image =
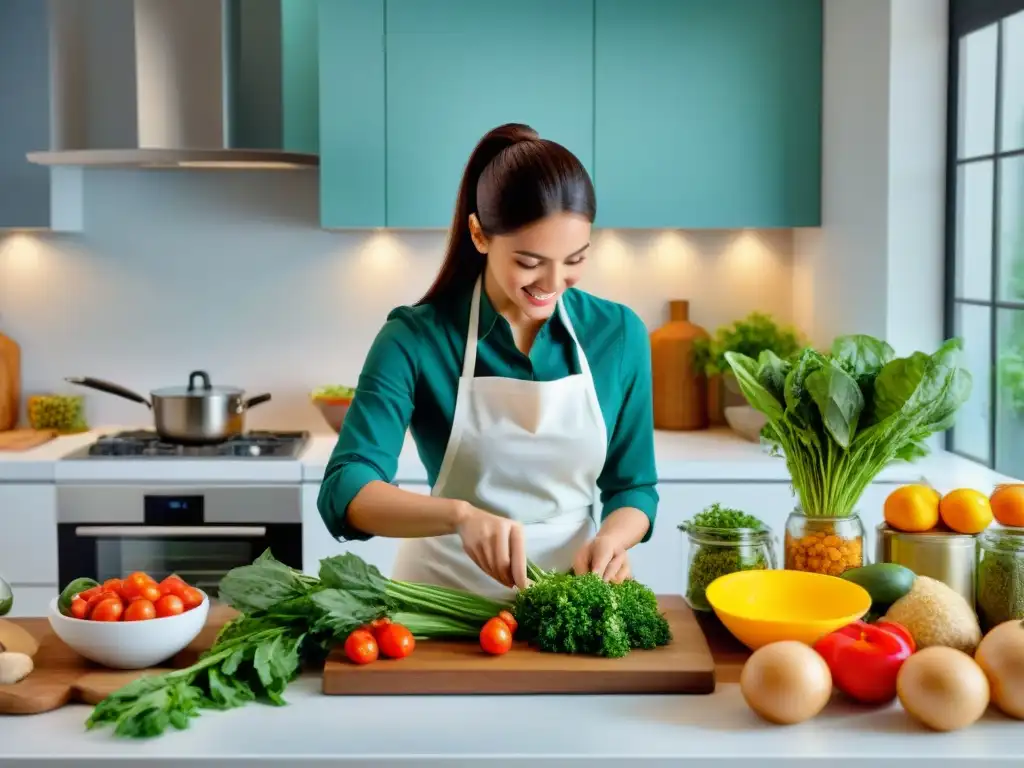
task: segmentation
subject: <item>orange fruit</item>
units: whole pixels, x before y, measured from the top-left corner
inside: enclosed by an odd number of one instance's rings
[[[998,486],[990,497],[990,503],[995,520],[1005,527],[1024,527],[1024,484],[1008,484]]]
[[[939,506],[942,495],[933,488],[920,484],[910,484],[898,488],[888,495],[883,508],[885,521],[892,529],[908,532],[920,532],[930,530],[939,523]]]
[[[942,520],[953,531],[964,534],[977,534],[986,529],[993,522],[993,511],[988,497],[979,491],[968,488],[961,488],[951,491],[942,498],[939,509]]]

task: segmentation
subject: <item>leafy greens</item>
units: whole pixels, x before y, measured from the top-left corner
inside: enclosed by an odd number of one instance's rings
[[[761,435],[782,452],[803,512],[809,517],[848,517],[861,496],[878,473],[895,460],[911,461],[928,454],[927,438],[952,426],[957,412],[971,394],[972,378],[963,360],[961,340],[949,339],[931,356],[921,351],[900,359],[888,343],[863,334],[837,337],[827,355],[808,347],[790,359],[783,359],[766,349],[755,359],[732,351],[724,354],[748,403],[768,418]]]

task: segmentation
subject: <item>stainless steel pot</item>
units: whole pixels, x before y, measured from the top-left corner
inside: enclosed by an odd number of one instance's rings
[[[151,391],[152,402],[137,393],[112,382],[88,377],[69,377],[66,381],[144,404],[153,411],[156,431],[162,440],[183,445],[203,445],[219,443],[244,433],[245,414],[251,408],[271,400],[269,392],[246,399],[241,388],[226,386],[213,386],[206,371],[193,371],[186,386],[161,388]]]

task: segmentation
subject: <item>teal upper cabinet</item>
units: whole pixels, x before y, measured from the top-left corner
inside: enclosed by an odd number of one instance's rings
[[[592,170],[594,157],[593,0],[417,0],[389,0],[385,3],[386,51],[386,222],[392,228],[446,228],[451,222],[460,178],[473,147],[488,130],[506,122],[531,124],[542,136],[564,144]]]
[[[595,147],[599,226],[627,228],[714,228],[819,226],[820,218],[822,46],[822,0],[595,0]]]
[[[321,0],[319,7],[320,123],[320,149],[321,225],[326,228],[364,228],[385,226],[385,157],[384,0]]]

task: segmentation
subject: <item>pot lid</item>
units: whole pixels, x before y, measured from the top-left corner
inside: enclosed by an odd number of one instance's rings
[[[190,374],[188,385],[168,387],[154,390],[150,393],[158,397],[192,397],[203,398],[211,396],[241,396],[244,392],[241,388],[229,386],[212,386],[209,375],[204,371],[194,371]]]

